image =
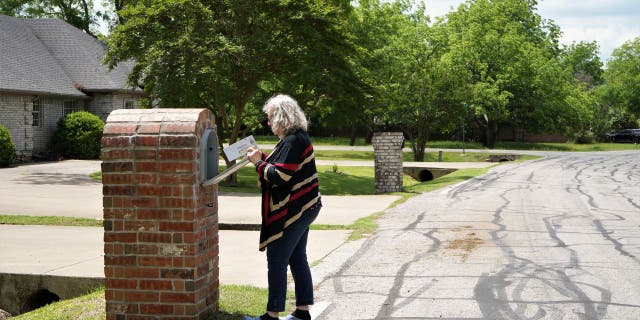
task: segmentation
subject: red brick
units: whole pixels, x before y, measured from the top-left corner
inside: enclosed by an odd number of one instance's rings
[[[101,140],[101,146],[104,148],[128,148],[133,146],[134,144],[132,142],[131,136],[103,136]]]
[[[166,122],[162,124],[161,129],[161,133],[164,134],[176,133],[180,134],[189,133],[194,133],[196,129],[196,124],[194,123],[166,123]]]
[[[141,291],[128,291],[130,292],[125,292],[125,297],[126,301],[131,302],[158,302],[159,300],[159,295],[157,292]]]
[[[154,147],[158,145],[158,136],[156,135],[136,135],[138,136],[134,136],[132,140],[133,144],[137,147]]]
[[[137,173],[146,172],[151,172],[155,173],[157,170],[157,162],[153,161],[149,161],[145,162],[137,161],[135,164],[135,170]]]
[[[140,198],[135,198],[131,199],[131,204],[136,207],[145,208],[154,208],[158,207],[158,202],[156,197],[138,197]]]
[[[104,259],[105,261],[105,266],[127,266],[136,265],[137,259],[137,257],[133,256],[111,256],[105,255]]]
[[[142,232],[138,234],[138,240],[139,242],[160,243],[172,243],[172,235],[169,233],[160,233],[146,232]]]
[[[192,231],[194,230],[194,226],[193,222],[160,222],[159,228],[160,231],[171,232]]]
[[[129,185],[133,184],[133,176],[129,173],[124,172],[121,174],[109,173],[103,174],[102,181],[102,183],[106,185],[121,184],[125,184]]]
[[[139,288],[145,290],[156,290],[154,291],[163,290],[172,290],[173,288],[172,281],[164,280],[140,280],[139,284]]]
[[[130,219],[134,217],[136,213],[135,209],[128,207],[130,208],[113,208],[109,209],[107,218],[107,211],[105,211],[105,219],[109,218],[110,219],[122,220],[123,219]]]
[[[128,221],[123,221],[124,225],[123,226],[123,230],[131,232],[132,231],[137,232],[138,236],[140,232],[145,231],[155,232],[158,228],[158,225],[156,221],[134,220],[126,220]]]
[[[140,266],[152,266],[163,267],[170,266],[171,264],[171,257],[146,256],[141,256],[138,260]]]
[[[173,257],[172,262],[172,266],[175,268],[184,268],[189,266],[186,266],[184,257]]]
[[[113,206],[113,197],[103,195],[103,206],[105,209]]]
[[[194,270],[192,269],[178,268],[166,268],[160,270],[160,277],[164,279],[179,279],[186,280],[193,279],[194,275]]]
[[[171,210],[169,209],[163,208],[149,209],[139,208],[137,211],[137,218],[147,220],[147,219],[162,220],[167,220],[171,218]]]
[[[159,197],[160,207],[167,208],[182,208],[195,207],[196,201],[195,203],[195,199],[191,198],[179,198],[165,197],[161,197],[160,199]]]
[[[100,155],[101,160],[105,161],[108,160],[125,160],[132,159],[134,155],[133,150],[123,149],[113,149],[103,148],[101,151],[101,157]]]
[[[137,287],[137,280],[133,279],[128,279],[110,278],[106,278],[105,280],[105,284],[106,288],[113,289],[136,289]]]
[[[111,267],[104,267],[104,270],[105,278],[111,278],[115,277],[115,269],[117,268]]]
[[[189,302],[193,302],[195,301],[194,297],[194,293],[175,292],[164,292],[160,293],[160,302],[170,303],[172,302],[185,303]]]
[[[135,192],[135,187],[128,185],[120,186],[122,185],[103,185],[103,195],[128,195],[126,196],[133,195]]]
[[[137,185],[157,184],[158,178],[156,173],[155,172],[153,173],[139,173],[135,174],[135,180],[134,180]]]
[[[156,134],[160,133],[161,125],[160,123],[142,123],[138,125],[137,133],[140,134]]]
[[[135,150],[134,151],[134,156],[136,160],[141,160],[139,159],[146,160],[156,160],[157,158],[157,151],[154,149],[137,149]]]
[[[173,314],[174,312],[174,308],[172,305],[162,304],[142,304],[141,303],[140,308],[141,313],[146,314],[155,314],[162,315]]]
[[[123,172],[129,172],[133,170],[133,163],[129,161],[124,161],[126,162],[103,162],[101,165],[101,169],[104,175],[108,173],[119,174]]]
[[[167,172],[172,172],[181,173],[185,172],[190,174],[188,175],[194,175],[195,169],[195,161],[190,161],[186,162],[160,162],[158,165],[158,171],[162,173]]]
[[[158,249],[157,245],[153,244],[126,244],[124,250],[126,255],[157,255],[158,253]]]
[[[191,185],[195,184],[196,180],[196,174],[159,174],[159,179],[158,184],[186,185]]]
[[[197,156],[197,152],[193,149],[160,149],[158,159],[161,160],[194,160]]]
[[[128,268],[124,268],[123,271],[123,276],[129,278],[159,278],[160,274],[160,270],[156,268],[144,268],[134,267],[130,267]]]
[[[191,134],[187,135],[161,135],[159,144],[161,148],[169,146],[174,148],[177,147],[188,147],[188,150],[195,150],[197,140],[196,135]]]
[[[103,135],[114,135],[129,134],[131,135],[136,133],[137,127],[137,123],[107,123],[104,128],[103,133]]]
[[[142,196],[155,196],[170,197],[171,195],[171,187],[167,186],[155,185],[147,185],[145,186],[138,186],[137,189],[137,195]]]
[[[107,242],[136,242],[137,240],[137,235],[136,233],[126,232],[109,232],[104,234],[104,241]]]

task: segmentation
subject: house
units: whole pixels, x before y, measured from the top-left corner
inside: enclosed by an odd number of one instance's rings
[[[134,63],[122,63],[110,71],[102,62],[107,49],[105,44],[80,30],[59,19],[23,19],[0,15],[0,123],[9,130],[18,156],[27,159],[39,157],[47,157],[51,155],[51,140],[57,128],[57,121],[66,114],[77,111],[88,111],[105,120],[112,110],[124,108],[138,108],[142,92],[139,88],[132,88],[126,84],[126,79]]]

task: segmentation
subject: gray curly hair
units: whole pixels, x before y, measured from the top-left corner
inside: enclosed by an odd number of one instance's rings
[[[265,113],[269,114],[272,110],[271,125],[274,132],[278,132],[284,136],[299,129],[307,131],[308,126],[308,122],[302,110],[299,106],[295,99],[294,99],[288,95],[283,94],[279,94],[267,100],[262,109]]]

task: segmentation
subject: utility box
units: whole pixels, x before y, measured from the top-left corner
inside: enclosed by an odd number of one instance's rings
[[[107,320],[148,319],[211,319],[219,305],[218,235],[217,184],[203,186],[202,182],[217,174],[217,142],[213,115],[206,109],[128,109],[113,111],[107,119],[102,140],[102,165],[104,220],[105,290]]]

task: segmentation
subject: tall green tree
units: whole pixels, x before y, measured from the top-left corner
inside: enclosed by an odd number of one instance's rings
[[[411,12],[405,16],[404,22],[401,26],[396,37],[390,42],[388,55],[393,58],[390,80],[387,87],[387,101],[391,102],[387,113],[388,117],[402,127],[410,139],[415,161],[424,161],[424,150],[432,133],[448,131],[464,120],[464,103],[467,99],[467,94],[465,82],[467,74],[457,66],[452,63],[444,54],[447,50],[446,39],[442,33],[446,30],[430,27],[428,18],[424,13],[424,7],[420,5],[413,7]]]
[[[380,120],[390,103],[386,98],[385,93],[388,85],[389,73],[394,67],[389,64],[393,61],[388,47],[399,31],[401,25],[406,18],[404,12],[410,9],[411,2],[405,0],[397,1],[362,0],[352,2],[354,8],[347,22],[348,33],[354,43],[355,50],[351,60],[353,69],[359,80],[359,86],[363,88],[362,93],[346,108],[333,108],[327,115],[336,127],[351,127],[351,144],[355,141],[356,128],[361,127],[367,128],[369,135],[374,131],[374,119]]]
[[[209,107],[216,115],[219,133],[235,143],[244,125],[245,108],[250,104],[252,97],[264,88],[282,88],[279,84],[305,75],[330,82],[332,77],[319,75],[341,71],[349,66],[343,54],[349,46],[346,35],[340,28],[351,7],[347,1],[323,0],[287,1],[283,0],[229,1],[148,0],[125,8],[120,12],[125,22],[115,28],[109,39],[107,61],[111,66],[130,59],[135,60],[135,66],[129,78],[130,82],[143,84],[151,102],[161,107]]]
[[[101,12],[96,12],[93,7],[93,2],[89,0],[4,0],[0,2],[0,14],[20,17],[41,18],[45,17],[61,19],[78,28],[95,37],[98,33],[97,30],[98,16],[102,14]]]
[[[636,127],[640,126],[640,36],[630,41],[625,42],[621,47],[614,49],[611,58],[607,63],[607,67],[604,73],[605,84],[603,92],[603,102],[607,104],[612,108],[612,112],[618,115],[617,123],[613,125],[613,129],[617,129],[621,127]]]
[[[464,4],[460,5],[457,10],[447,14],[444,22],[448,27],[450,54],[451,60],[462,68],[467,69],[470,74],[471,110],[478,118],[478,123],[484,130],[484,144],[493,148],[499,126],[506,123],[519,127],[528,125],[534,112],[540,108],[540,97],[545,95],[541,90],[546,88],[539,80],[540,63],[552,62],[558,53],[559,28],[551,22],[543,20],[536,12],[537,0],[469,0]]]

